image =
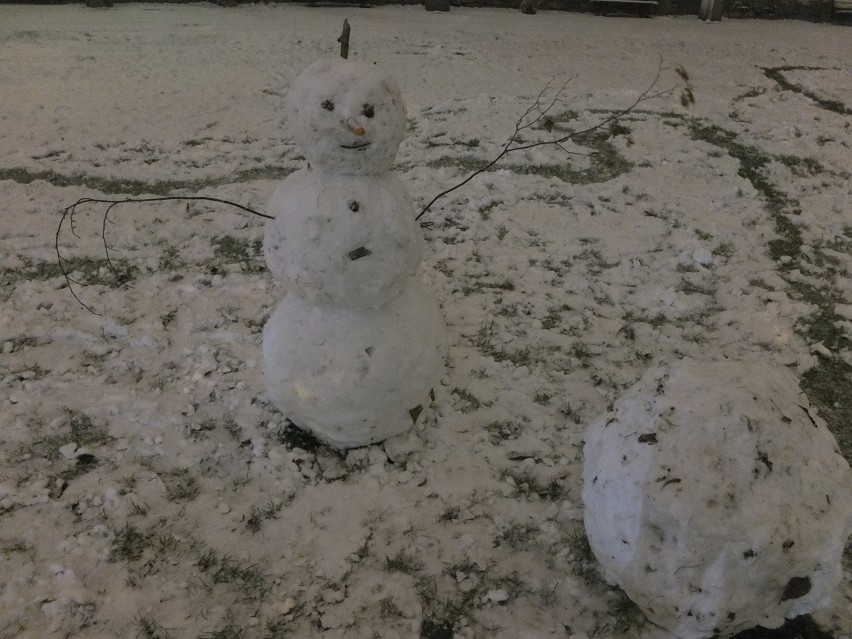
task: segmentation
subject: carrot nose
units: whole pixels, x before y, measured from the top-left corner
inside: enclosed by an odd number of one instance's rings
[[[351,117],[347,122],[348,127],[359,137],[365,135],[365,129],[357,124]]]

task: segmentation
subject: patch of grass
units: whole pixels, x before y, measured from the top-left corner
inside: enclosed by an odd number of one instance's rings
[[[455,168],[464,173],[472,173],[478,171],[484,166],[488,164],[488,161],[478,157],[470,155],[460,155],[456,156],[445,156],[425,162],[427,167],[436,169],[445,168]]]
[[[501,200],[494,200],[486,204],[479,206],[478,211],[483,221],[488,221],[491,216],[491,211],[495,208],[501,205],[504,202]]]
[[[539,479],[527,471],[520,472],[511,469],[501,471],[500,476],[501,480],[511,479],[511,482],[514,486],[514,495],[526,497],[534,496],[540,499],[550,501],[559,501],[564,497],[565,491],[557,479],[552,479],[544,482]]]
[[[152,619],[139,615],[136,623],[138,632],[137,636],[143,639],[171,639],[171,635],[162,626]]]
[[[164,329],[169,327],[168,326],[172,323],[176,317],[178,312],[177,309],[172,309],[172,310],[160,316],[160,320],[162,324]]]
[[[697,294],[711,297],[715,296],[716,289],[710,286],[703,286],[683,279],[676,290],[688,295],[693,294]]]
[[[830,267],[824,275],[824,283],[820,285],[805,283],[784,275],[800,267],[803,243],[800,229],[790,218],[799,214],[798,203],[785,195],[771,182],[764,169],[773,158],[769,155],[737,141],[734,133],[713,125],[705,125],[693,120],[689,126],[694,139],[701,139],[727,150],[730,155],[740,160],[739,174],[750,182],[766,198],[766,207],[773,219],[779,237],[769,242],[769,254],[775,261],[780,275],[784,277],[792,297],[805,301],[815,306],[817,311],[796,323],[796,331],[810,343],[821,343],[834,353],[849,349],[852,344],[840,327],[841,318],[834,308],[840,299],[832,280],[838,274],[831,259],[823,255],[820,246],[814,246],[814,261],[819,265]],[[817,407],[838,441],[841,451],[847,460],[852,460],[852,367],[839,357],[821,357],[816,365],[801,376],[801,385],[811,402]],[[783,156],[778,159],[793,170],[793,166],[810,173],[824,170],[818,162]],[[805,93],[801,88],[785,82],[782,71],[807,68],[803,67],[780,67],[775,69],[764,69],[768,76],[782,84],[783,88]],[[752,285],[772,290],[762,282],[751,280]]]
[[[163,251],[159,260],[159,271],[181,271],[185,270],[187,264],[180,254],[180,248],[169,244]]]
[[[113,541],[109,558],[110,562],[128,562],[135,561],[141,558],[145,550],[150,547],[151,543],[150,536],[139,531],[136,527],[128,523],[117,532]]]
[[[600,250],[593,248],[587,248],[578,255],[576,259],[586,262],[586,267],[590,274],[595,276],[599,275],[605,271],[618,266],[621,262],[608,262],[604,259]]]
[[[111,261],[113,270],[105,258],[75,257],[63,257],[63,265],[70,278],[79,285],[100,285],[112,288],[119,288],[134,280],[139,271],[138,267],[125,260],[114,257]],[[3,269],[0,273],[0,282],[9,286],[19,281],[44,281],[63,276],[59,263],[55,261],[45,262],[35,262],[22,257],[24,267],[17,269]]]
[[[221,628],[214,631],[208,634],[202,635],[201,639],[243,639],[247,636],[245,630],[229,623]]]
[[[560,415],[567,418],[571,419],[575,424],[582,424],[582,414],[580,408],[572,407],[570,403],[565,402],[560,406],[559,411]]]
[[[486,282],[477,280],[472,283],[464,286],[461,291],[463,295],[467,296],[472,294],[481,292],[487,290],[510,291],[515,291],[515,284],[511,280],[506,280],[494,282]]]
[[[480,565],[470,559],[465,559],[451,566],[444,572],[455,579],[459,573],[463,573],[469,576],[483,571]]]
[[[830,359],[821,359],[819,363],[804,373],[801,378],[802,388],[812,403],[818,408],[820,416],[826,421],[827,425],[837,439],[841,452],[848,461],[852,461],[852,365],[836,356]]]
[[[693,118],[689,123],[689,129],[692,139],[709,143],[725,150],[733,157],[740,161],[740,168],[737,174],[750,181],[773,205],[781,207],[788,205],[790,201],[769,179],[764,173],[764,169],[772,160],[772,156],[752,146],[739,142],[737,134],[714,124],[709,124]]]
[[[507,361],[518,367],[532,365],[534,361],[531,351],[527,348],[521,349],[514,351],[509,351],[496,347],[493,343],[493,323],[489,323],[480,328],[476,336],[473,340],[473,345],[484,355],[492,357],[497,363]]]
[[[262,250],[262,240],[239,237],[232,235],[223,235],[213,240],[214,252],[216,258],[226,263],[230,263],[249,262],[259,258]]]
[[[552,399],[552,395],[546,392],[538,391],[533,398],[534,402],[538,404],[543,406],[549,404],[551,399]]]
[[[356,549],[355,555],[358,559],[360,561],[368,557],[370,553],[370,544],[372,537],[372,531],[364,540],[361,545]]]
[[[0,554],[7,556],[19,553],[26,553],[32,550],[34,548],[24,541],[20,540],[18,541],[11,542],[0,547]]]
[[[594,555],[585,532],[582,527],[577,526],[567,535],[566,542],[573,554],[571,566],[571,572],[588,586],[594,589],[607,587],[606,583],[598,569],[598,562]]]
[[[475,609],[475,605],[480,593],[478,589],[474,589],[464,592],[458,592],[452,597],[439,597],[434,577],[428,576],[418,581],[417,590],[420,597],[423,611],[423,620],[420,631],[420,639],[453,639],[455,629],[462,617],[470,617]]]
[[[201,572],[212,577],[213,583],[227,585],[241,592],[248,598],[262,598],[268,590],[267,578],[257,565],[240,562],[227,555],[219,556],[213,549],[205,549],[198,555],[197,566]]]
[[[292,624],[291,619],[293,614],[301,608],[301,604],[285,617],[273,620],[267,622],[262,639],[292,639],[295,635],[291,628]]]
[[[828,173],[827,169],[815,158],[809,157],[804,158],[786,154],[778,155],[778,160],[790,169],[793,174],[798,177],[806,177]]]
[[[539,528],[535,525],[529,524],[514,523],[501,530],[496,536],[492,543],[493,547],[498,547],[504,544],[515,550],[528,550],[535,545],[535,539],[539,532]]]
[[[439,515],[438,520],[440,522],[450,522],[456,520],[459,516],[461,511],[460,507],[456,506],[451,506],[453,507],[448,507]]]
[[[761,279],[759,278],[754,278],[749,280],[749,285],[769,291],[773,291],[776,289]]]
[[[80,173],[69,175],[63,175],[52,170],[32,171],[22,167],[0,168],[0,180],[8,180],[23,184],[28,184],[38,180],[42,180],[59,187],[84,187],[108,195],[127,195],[136,196],[144,194],[166,196],[176,191],[198,192],[207,187],[265,179],[279,180],[294,172],[294,168],[271,165],[264,165],[248,169],[242,170],[234,174],[215,178],[191,180],[161,180],[148,182],[123,178],[92,176]]]
[[[422,569],[422,562],[415,556],[409,553],[404,550],[400,550],[396,555],[386,558],[385,567],[388,571],[399,572],[410,575],[414,575]]]
[[[267,504],[261,507],[257,506],[253,507],[246,521],[246,527],[250,532],[255,533],[260,530],[264,521],[270,519],[276,518],[283,507],[284,503],[270,500]]]
[[[531,351],[527,347],[513,351],[509,351],[501,349],[495,349],[488,353],[497,363],[507,361],[518,367],[525,366],[531,366],[534,362]]]
[[[562,316],[561,314],[562,308],[553,307],[548,309],[547,313],[542,320],[542,329],[552,330],[560,326],[562,322]]]
[[[797,203],[782,192],[770,179],[766,169],[774,157],[754,147],[739,142],[735,133],[713,124],[705,124],[694,118],[688,126],[693,139],[704,141],[724,149],[733,157],[739,160],[740,164],[738,175],[750,181],[756,189],[766,199],[766,207],[773,219],[779,237],[769,242],[769,255],[776,261],[783,256],[789,256],[794,259],[780,266],[781,270],[792,270],[798,267],[798,259],[803,243],[800,229],[789,219],[787,215],[799,215]]]
[[[754,87],[749,89],[743,93],[737,96],[732,100],[735,102],[740,101],[746,99],[757,97],[767,92],[765,88]]]
[[[392,596],[388,596],[379,601],[379,610],[380,618],[385,619],[403,618],[403,612],[396,604]]]
[[[800,85],[788,81],[783,72],[799,70],[824,70],[819,67],[795,66],[783,66],[781,67],[761,68],[766,77],[774,81],[783,89],[803,95],[809,98],[821,108],[843,115],[852,115],[852,111],[840,100],[827,99],[813,92],[806,89]]]
[[[524,428],[523,424],[519,421],[501,420],[497,420],[485,425],[484,430],[490,434],[491,443],[496,445],[502,441],[516,439],[523,432]]]
[[[571,355],[580,361],[585,366],[592,355],[592,353],[586,343],[579,341],[575,341],[572,345],[569,351]]]
[[[444,619],[438,619],[431,617],[423,620],[420,633],[420,639],[453,639],[455,635],[454,630],[455,623]]]
[[[457,396],[461,401],[461,405],[459,410],[463,413],[469,413],[482,408],[484,404],[474,395],[465,389],[456,387],[452,390],[452,394]]]
[[[725,258],[730,258],[735,254],[736,250],[732,242],[722,242],[712,250],[712,255]]]
[[[706,126],[693,121],[689,128],[694,136],[725,149],[740,161],[740,175],[748,180],[766,199],[766,207],[772,216],[779,237],[769,242],[769,255],[775,260],[781,277],[800,266],[803,242],[800,229],[789,217],[799,214],[798,203],[784,195],[768,178],[764,169],[772,157],[752,147],[739,143],[734,133],[714,126]],[[852,458],[852,366],[839,358],[820,358],[816,366],[805,372],[801,379],[802,388],[816,407],[837,439],[841,451],[848,460]],[[806,301],[818,308],[813,314],[797,322],[795,330],[810,343],[821,343],[833,353],[849,349],[852,343],[840,327],[841,318],[834,308],[840,299],[831,281],[834,266],[831,260],[821,254],[820,246],[814,246],[814,260],[819,264],[831,266],[823,285],[804,283],[797,279],[785,278],[792,297]],[[825,170],[817,161],[781,156],[779,160],[791,168],[811,173]],[[785,82],[782,71],[805,67],[781,67],[766,74],[780,82]],[[752,280],[751,285],[769,289],[764,283]]]
[[[573,168],[569,161],[549,164],[519,164],[501,161],[485,171],[490,172],[507,169],[519,175],[534,175],[546,177],[554,177],[570,184],[585,184],[605,182],[629,171],[634,166],[620,154],[611,140],[613,136],[631,132],[628,128],[616,122],[604,131],[599,129],[584,135],[578,135],[574,141],[590,150],[588,168],[580,169]],[[455,168],[464,173],[472,173],[484,170],[490,160],[467,155],[445,156],[426,162],[429,168]]]
[[[62,446],[74,442],[80,447],[87,446],[97,446],[110,442],[112,439],[104,429],[94,424],[90,417],[81,411],[63,408],[67,418],[68,432],[49,435],[34,441],[27,447],[25,452],[35,457],[53,460],[61,457],[59,450]],[[84,465],[91,460],[84,460]]]
[[[625,634],[629,632],[634,632],[648,622],[638,605],[633,602],[621,589],[614,589],[614,600],[609,610],[613,618],[613,632],[621,634]]]
[[[205,420],[199,424],[191,424],[189,427],[189,437],[194,440],[207,438],[207,434],[215,430],[221,426],[229,435],[233,440],[238,441],[240,440],[241,429],[233,419],[227,418],[223,420],[221,419],[211,418]]]
[[[40,346],[46,343],[45,341],[34,336],[22,335],[17,337],[5,340],[4,343],[9,342],[11,346],[8,352],[9,354],[13,354],[25,349],[28,348]]]
[[[195,476],[192,475],[189,469],[177,468],[159,475],[165,486],[167,499],[172,502],[189,501],[196,498],[200,492],[200,487]]]
[[[619,135],[628,135],[633,131],[629,127],[616,120],[611,123],[609,127],[609,137],[615,137]]]

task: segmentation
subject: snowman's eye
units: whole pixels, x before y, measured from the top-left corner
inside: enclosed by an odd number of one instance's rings
[[[372,105],[366,104],[363,107],[362,111],[362,115],[363,115],[367,118],[373,118],[375,113],[374,111],[374,107]]]
[[[321,104],[322,108],[328,111],[333,111],[335,107],[334,103],[330,100],[324,100]]]

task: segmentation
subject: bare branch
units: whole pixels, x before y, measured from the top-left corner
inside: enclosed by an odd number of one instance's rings
[[[111,249],[107,241],[106,232],[108,223],[115,223],[109,217],[110,213],[114,207],[121,204],[136,203],[158,202],[175,200],[184,201],[205,201],[229,205],[237,208],[256,216],[268,219],[274,219],[274,217],[257,211],[241,204],[220,198],[201,196],[163,196],[147,198],[129,198],[117,200],[92,198],[82,198],[64,209],[56,229],[54,247],[58,266],[72,295],[83,308],[98,316],[103,316],[85,303],[78,295],[74,288],[73,284],[84,285],[71,277],[67,261],[62,255],[60,249],[60,243],[63,227],[67,221],[74,236],[78,238],[74,222],[78,206],[85,204],[96,203],[109,205],[103,217],[101,234],[107,266],[114,276],[120,280],[123,276],[114,263],[110,253]]]
[[[661,77],[664,68],[661,60],[657,71],[652,81],[630,105],[613,113],[596,124],[580,131],[574,131],[564,136],[545,141],[525,143],[521,142],[519,136],[520,132],[537,124],[558,104],[562,103],[562,96],[573,76],[560,87],[546,106],[543,106],[543,99],[552,85],[553,80],[549,81],[532,103],[516,121],[514,131],[498,155],[457,184],[436,195],[421,211],[414,220],[418,220],[427,212],[437,200],[462,187],[480,174],[489,170],[509,153],[545,146],[555,146],[568,154],[589,155],[570,151],[563,146],[567,142],[577,140],[619,120],[636,109],[639,104],[672,93],[674,88],[654,91]],[[682,79],[686,73],[681,66],[676,71]],[[534,112],[539,114],[530,121],[524,122]],[[686,80],[687,88],[691,93],[691,87]],[[423,222],[420,226],[428,226]]]

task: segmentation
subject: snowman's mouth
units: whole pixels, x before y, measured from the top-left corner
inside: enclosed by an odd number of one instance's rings
[[[358,150],[363,149],[370,146],[370,142],[357,142],[349,145],[341,145],[340,144],[341,148],[352,150]]]

